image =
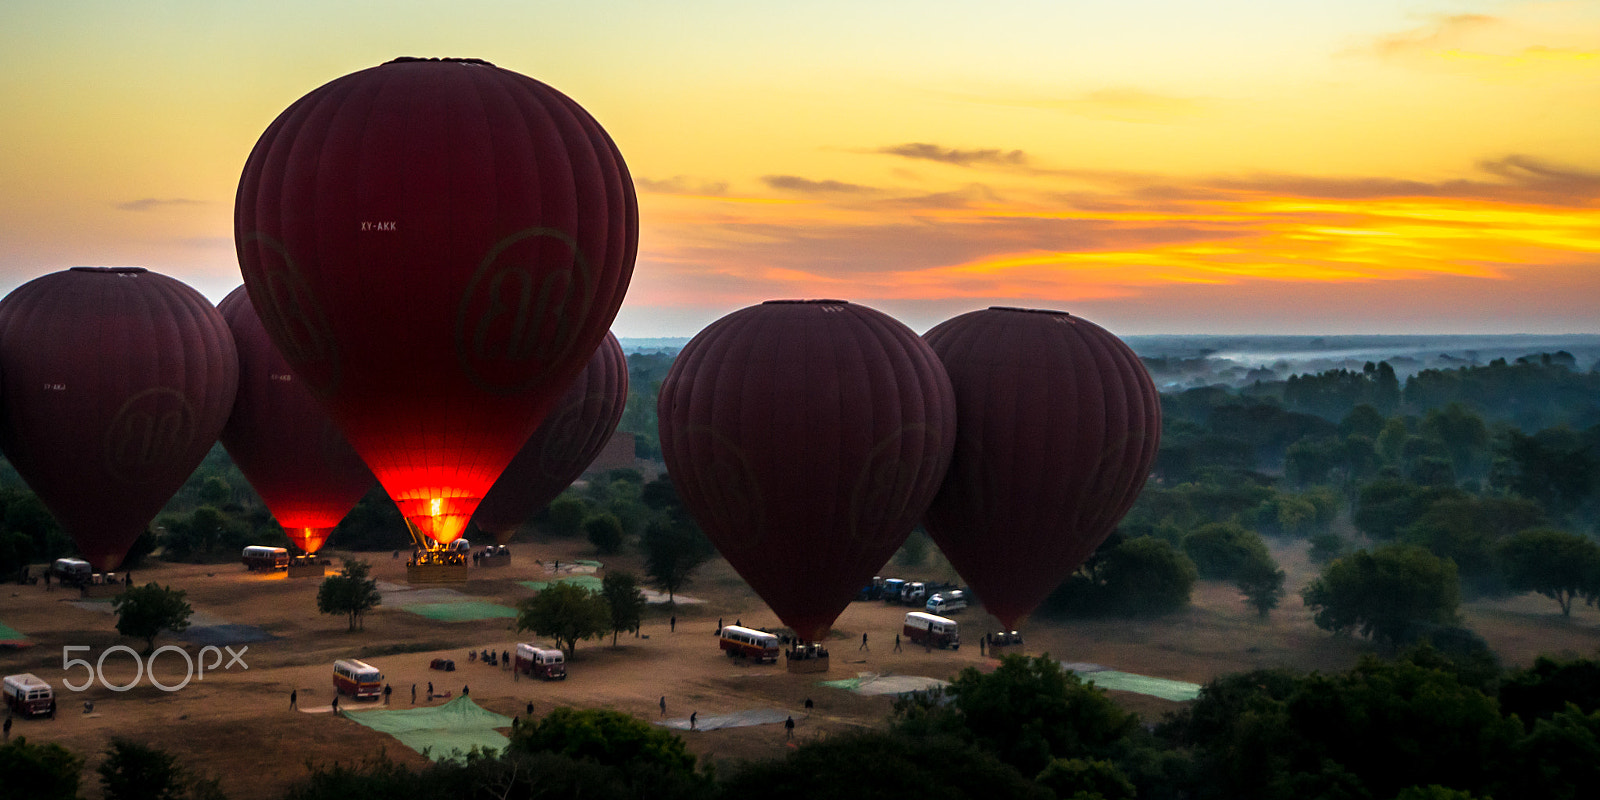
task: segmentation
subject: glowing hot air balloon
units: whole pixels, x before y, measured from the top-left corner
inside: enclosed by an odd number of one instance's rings
[[[16,288],[0,304],[0,449],[75,542],[80,554],[98,571],[114,570],[151,520],[194,471],[215,442],[232,405],[239,377],[233,340],[222,317],[206,298],[180,281],[140,268],[78,268],[45,275]]]
[[[1010,631],[1094,551],[1133,504],[1155,458],[1160,434],[1160,404],[1154,384],[1136,355],[1120,340],[1092,322],[1060,312],[991,307],[959,316],[930,329],[924,336],[948,371],[958,406],[958,437],[951,468],[924,521],[931,536],[983,603]]]
[[[614,336],[608,334],[577,379],[569,386],[552,411],[509,464],[478,507],[473,519],[479,528],[493,534],[497,543],[504,545],[527,517],[553,500],[577,479],[605,447],[621,418],[628,396],[628,367],[622,348]]]
[[[372,474],[269,339],[242,286],[230,293],[218,306],[231,331],[238,350],[240,379],[238,396],[220,438],[225,448],[295,545],[310,555],[320,550],[329,534],[375,482]]]
[[[458,538],[482,498],[604,338],[629,283],[637,245],[637,211],[632,182],[618,150],[596,121],[570,99],[544,84],[481,61],[400,59],[334,80],[292,104],[263,133],[244,168],[236,202],[235,237],[245,284],[266,329],[297,374],[307,382],[418,533],[442,545]]]
[[[729,563],[804,642],[819,642],[858,590],[894,553],[923,514],[947,468],[955,433],[955,404],[948,380],[933,351],[907,327],[877,310],[837,300],[770,302],[736,311],[707,327],[681,351],[661,388],[658,410],[663,457],[684,504]]]

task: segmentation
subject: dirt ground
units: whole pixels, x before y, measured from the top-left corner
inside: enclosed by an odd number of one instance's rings
[[[781,624],[720,559],[701,568],[685,594],[704,602],[652,607],[640,635],[580,643],[565,682],[514,680],[510,671],[466,661],[469,649],[512,650],[519,637],[509,619],[440,623],[388,604],[367,615],[364,631],[348,632],[345,617],[319,615],[314,598],[320,581],[246,572],[240,565],[152,565],[135,571],[134,578],[184,588],[201,624],[256,625],[278,638],[248,644],[239,666],[213,670],[176,692],[160,691],[145,677],[122,693],[97,685],[78,693],[62,684],[85,679],[82,667],[63,672],[63,646],[88,646],[70,655],[94,661],[116,644],[141,649],[143,643],[116,635],[108,603],[86,609],[72,591],[0,584],[0,620],[29,637],[32,647],[0,651],[0,674],[31,671],[55,686],[61,707],[55,720],[19,720],[12,734],[58,743],[87,758],[82,794],[93,799],[101,794],[95,768],[111,736],[121,736],[168,749],[193,771],[218,777],[230,798],[270,798],[307,773],[308,762],[354,762],[382,751],[400,762],[422,764],[423,757],[385,735],[325,712],[332,695],[330,668],[336,658],[360,657],[381,668],[394,689],[392,707],[410,708],[413,683],[424,706],[427,683],[457,696],[465,686],[478,704],[506,715],[520,715],[531,701],[538,716],[560,705],[610,708],[654,722],[662,696],[672,720],[770,707],[795,714],[797,740],[883,723],[892,705],[887,696],[867,697],[815,684],[868,672],[950,678],[962,668],[996,663],[980,657],[974,639],[999,624],[976,607],[958,615],[968,644],[955,651],[892,650],[905,609],[862,601],[851,605],[836,623],[831,672],[824,675],[790,675],[782,665],[748,665],[722,656],[713,634],[718,621],[775,628]],[[1273,552],[1290,574],[1289,596],[1265,621],[1246,609],[1230,585],[1203,581],[1189,610],[1153,620],[1035,621],[1025,626],[1029,652],[1200,684],[1219,674],[1272,666],[1328,670],[1346,669],[1371,648],[1367,642],[1318,631],[1298,599],[1298,589],[1314,575],[1301,543],[1276,543]],[[1593,655],[1600,651],[1600,611],[1582,606],[1563,619],[1553,601],[1526,596],[1465,605],[1464,616],[1510,666],[1524,665],[1540,654]],[[474,598],[508,606],[532,593],[517,581],[548,579],[544,561],[593,557],[585,543],[520,545],[509,568],[473,569],[470,582],[448,587]],[[684,733],[690,750],[717,763],[780,756],[789,747],[782,724]],[[383,554],[333,554],[369,559],[378,580],[404,585],[404,562]],[[1177,705],[1141,695],[1112,693],[1124,706],[1154,720]],[[134,659],[116,650],[105,658],[105,680],[118,686],[134,679]],[[185,661],[169,651],[157,659],[156,674],[168,686],[183,681]],[[201,647],[169,633],[157,639],[199,656]],[[643,573],[637,556],[621,556],[606,566]],[[457,672],[429,670],[434,657],[455,658]],[[885,574],[937,577],[890,567]],[[289,710],[290,690],[298,691],[300,711]],[[869,633],[870,650],[858,649],[862,632]],[[817,705],[808,717],[802,707],[808,697]]]

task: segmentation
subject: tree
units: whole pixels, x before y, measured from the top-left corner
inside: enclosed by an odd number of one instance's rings
[[[573,657],[577,640],[601,637],[610,630],[611,610],[603,594],[564,582],[557,582],[549,585],[533,597],[521,600],[518,604],[517,631],[532,630],[536,635],[552,638],[569,658]]]
[[[614,555],[621,550],[624,535],[623,526],[617,515],[607,512],[588,516],[583,523],[583,528],[590,543],[594,545],[601,555]]]
[[[668,514],[665,518],[652,521],[646,527],[640,543],[646,555],[646,572],[655,587],[667,593],[672,603],[676,592],[688,583],[691,573],[701,564],[710,559],[715,550],[691,520],[679,514]]]
[[[34,550],[33,540],[28,536],[21,533],[0,529],[0,576],[7,578],[14,574],[20,574],[20,570],[31,562]]]
[[[1301,591],[1305,605],[1313,610],[1316,626],[1335,632],[1358,630],[1361,635],[1392,646],[1411,640],[1421,628],[1431,625],[1455,625],[1459,598],[1459,585],[1454,563],[1435,556],[1419,546],[1390,545],[1371,552],[1361,551],[1332,562],[1320,576]]]
[[[1258,534],[1232,522],[1203,524],[1186,536],[1183,543],[1185,552],[1203,578],[1225,580],[1233,578],[1239,568],[1252,559],[1268,555],[1266,547]]]
[[[541,718],[520,726],[512,733],[509,749],[526,753],[554,753],[611,767],[652,767],[663,773],[684,777],[696,775],[696,757],[690,753],[679,736],[624,713],[605,709],[580,709],[557,707]]]
[[[1138,717],[1122,710],[1100,689],[1082,680],[1048,657],[1004,656],[999,667],[988,675],[968,666],[948,687],[960,732],[1027,775],[1037,775],[1055,758],[1105,758],[1115,743],[1138,728]]]
[[[1496,551],[1508,586],[1517,591],[1531,591],[1558,601],[1564,617],[1569,616],[1573,599],[1581,596],[1592,603],[1600,598],[1600,546],[1589,538],[1559,530],[1545,528],[1522,531],[1501,542]]]
[[[97,768],[107,800],[178,800],[182,798],[221,798],[221,793],[215,781],[193,778],[177,761],[175,756],[168,752],[115,736],[106,751],[106,758]]]
[[[949,736],[920,737],[903,733],[867,730],[844,732],[802,743],[785,758],[747,762],[733,767],[718,798],[760,797],[764,800],[812,800],[837,797],[948,800],[959,798],[1003,798],[1018,800],[1049,800],[1056,795],[989,753]]]
[[[1276,608],[1285,593],[1284,586],[1287,575],[1267,553],[1260,553],[1237,568],[1234,574],[1234,583],[1244,597],[1246,604],[1255,609],[1263,619],[1267,617],[1271,609]]]
[[[116,629],[120,635],[144,638],[146,643],[144,654],[149,655],[154,649],[153,639],[164,630],[182,632],[188,628],[192,609],[186,601],[186,592],[151,582],[142,587],[132,587],[113,599],[113,608],[118,617]]]
[[[636,578],[630,572],[607,572],[603,579],[601,593],[609,605],[610,627],[613,634],[613,646],[616,646],[618,633],[624,631],[638,631],[647,602],[643,594],[638,588]]]
[[[1062,759],[1053,759],[1035,779],[1038,783],[1053,790],[1057,798],[1116,800],[1134,800],[1137,794],[1136,788],[1122,772],[1111,762],[1106,760]]]
[[[1344,555],[1348,547],[1346,540],[1337,534],[1333,533],[1320,533],[1312,536],[1309,540],[1310,547],[1308,553],[1309,558],[1314,564],[1324,565]]]
[[[556,536],[565,537],[576,535],[580,531],[587,512],[588,505],[584,500],[569,493],[564,493],[549,504],[546,509],[546,515],[551,533]]]
[[[339,574],[325,579],[319,588],[317,603],[319,612],[325,614],[347,613],[350,632],[364,627],[364,614],[381,604],[382,596],[377,588],[375,579],[370,578],[370,564],[364,561],[348,560]]]
[[[55,743],[29,744],[25,736],[18,736],[0,746],[0,786],[4,788],[7,797],[26,798],[30,800],[77,800],[83,759]]]

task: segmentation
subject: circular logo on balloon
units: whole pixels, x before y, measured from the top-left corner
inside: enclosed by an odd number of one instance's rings
[[[176,390],[168,388],[152,388],[135,394],[122,404],[106,429],[104,439],[104,457],[106,470],[118,480],[134,484],[148,482],[163,477],[161,473],[190,450],[195,441],[197,414],[187,398]]]
[[[554,228],[532,227],[506,237],[490,248],[469,282],[458,305],[454,334],[457,359],[469,379],[481,389],[498,394],[512,394],[531,388],[574,353],[595,300],[594,271],[573,237]]]
[[[929,447],[937,451],[937,444],[930,445],[928,438],[937,441],[937,433],[930,434],[930,429],[923,423],[902,426],[875,444],[855,481],[851,495],[850,536],[868,547],[894,545],[895,540],[908,532],[923,509],[910,507],[924,476],[920,456]],[[916,452],[908,457],[904,451],[909,444]]]
[[[766,538],[764,502],[757,473],[744,449],[731,438],[709,426],[697,425],[687,429],[684,434],[696,444],[689,451],[704,455],[706,465],[699,473],[700,478],[695,489],[701,503],[696,516],[703,524],[705,531],[725,556],[754,550]],[[680,491],[688,492],[688,484],[683,484]]]
[[[325,395],[334,391],[341,377],[341,359],[332,327],[311,289],[299,272],[284,245],[267,234],[258,232],[244,236],[241,246],[258,245],[257,255],[260,280],[248,281],[251,299],[263,324],[277,348],[294,369],[295,373],[317,392]]]

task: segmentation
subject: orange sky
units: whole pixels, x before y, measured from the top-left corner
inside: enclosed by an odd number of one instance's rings
[[[10,2],[0,17],[0,291],[52,270],[80,264],[137,264],[178,276],[217,300],[239,281],[231,243],[232,194],[249,147],[278,111],[325,80],[402,55],[478,56],[553,84],[587,107],[616,138],[640,189],[641,251],[633,288],[614,329],[620,336],[689,335],[728,311],[772,297],[831,296],[879,306],[921,331],[956,313],[993,304],[1065,308],[1121,332],[1600,332],[1600,2],[1257,2],[968,2],[611,4],[581,9],[508,2],[198,3]]]

